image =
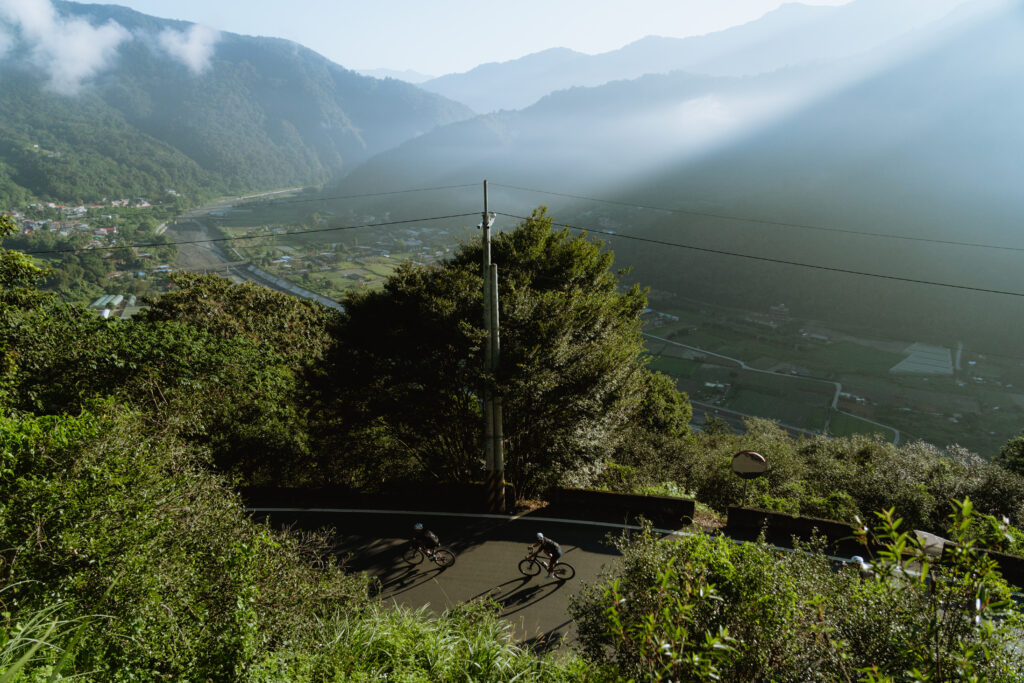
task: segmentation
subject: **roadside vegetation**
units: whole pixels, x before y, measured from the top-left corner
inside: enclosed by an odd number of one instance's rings
[[[621,454],[615,467],[600,479],[605,488],[622,492],[637,492],[669,482],[682,492],[724,514],[729,505],[740,505],[745,497],[748,505],[785,513],[848,521],[858,515],[864,519],[875,511],[895,507],[911,528],[944,533],[949,503],[969,496],[980,512],[1006,519],[1017,527],[1024,526],[1024,477],[959,447],[940,448],[920,441],[896,446],[877,437],[855,436],[837,439],[819,436],[794,438],[770,420],[749,419],[743,434],[733,433],[722,421],[712,421],[704,430],[667,443],[656,451]],[[731,472],[731,458],[736,452],[749,449],[763,454],[769,464],[767,475],[746,484]]]
[[[1010,637],[1020,633],[1017,611],[1003,601],[1007,588],[978,550],[985,546],[1019,553],[1024,486],[1014,441],[995,464],[958,449],[917,443],[898,447],[867,437],[793,439],[771,422],[751,421],[744,436],[713,422],[703,433],[689,432],[690,404],[669,378],[648,368],[639,326],[646,292],[622,288],[609,251],[557,228],[540,209],[518,229],[495,238],[494,255],[502,280],[502,372],[496,377],[482,373],[479,246],[469,244],[439,266],[401,265],[379,291],[351,295],[344,314],[252,285],[234,285],[215,277],[177,274],[174,288],[133,319],[104,321],[37,288],[45,274],[21,253],[0,250],[0,672],[31,681],[76,674],[93,680],[607,680],[802,679],[816,667],[841,680],[1011,680],[1022,671]],[[463,606],[435,620],[424,613],[383,609],[362,578],[348,575],[329,535],[284,532],[250,521],[233,489],[238,485],[341,486],[370,493],[408,482],[479,481],[483,473],[478,450],[479,390],[488,385],[504,389],[509,477],[520,496],[539,496],[555,484],[690,495],[717,512],[741,500],[742,486],[728,469],[732,453],[752,447],[769,458],[769,475],[750,485],[750,502],[773,509],[851,520],[896,508],[868,526],[887,550],[872,558],[881,581],[833,569],[817,554],[779,556],[765,545],[736,546],[711,538],[656,542],[648,533],[619,541],[625,562],[606,582],[583,591],[575,608],[584,650],[548,658],[517,646],[489,603]],[[946,532],[966,550],[947,566],[910,573],[923,559],[902,532],[911,527]]]
[[[890,510],[877,514],[861,533],[880,547],[869,565],[837,568],[811,544],[796,553],[783,553],[763,543],[736,544],[727,539],[698,534],[678,540],[659,540],[648,530],[617,539],[623,561],[574,597],[572,606],[585,656],[632,680],[725,681],[1017,681],[1024,673],[1024,657],[1018,643],[1024,623],[994,562],[976,547],[970,532],[977,522],[970,500],[956,504],[947,521],[956,548],[942,564],[934,564]]]

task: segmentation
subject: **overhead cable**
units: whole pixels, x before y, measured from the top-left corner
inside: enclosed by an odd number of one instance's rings
[[[1017,247],[967,242],[862,231],[823,226],[753,218],[707,212],[689,210],[603,199],[573,194],[536,189],[498,183],[490,183],[492,187],[502,187],[515,190],[563,197],[640,209],[661,211],[677,214],[755,224],[853,235],[867,237],[940,244],[954,246],[1010,251],[1024,252],[1024,247]]]
[[[606,235],[618,239],[624,239],[732,257],[839,273],[932,286],[936,286],[971,291],[1019,297],[1024,297],[1024,293],[962,285],[860,271],[835,267],[740,253],[630,235],[611,231],[575,226],[559,223],[568,229]],[[528,220],[527,217],[500,212],[496,212],[500,215],[518,220]]]

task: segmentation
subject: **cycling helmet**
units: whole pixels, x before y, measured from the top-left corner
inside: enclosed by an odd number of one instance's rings
[[[540,532],[539,531],[536,535],[536,539],[539,541],[541,541],[544,539],[544,535]]]
[[[423,530],[423,528],[424,528],[422,523],[416,523],[414,526],[414,530],[418,532]]]

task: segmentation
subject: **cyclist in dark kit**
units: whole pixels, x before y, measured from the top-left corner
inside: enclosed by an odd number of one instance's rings
[[[532,553],[531,557],[535,557],[539,552],[543,551],[549,556],[550,560],[547,567],[547,575],[551,576],[552,572],[557,564],[563,553],[562,549],[558,543],[539,532],[536,535],[536,542],[529,547],[538,549]]]
[[[426,529],[422,523],[416,523],[413,528],[413,533],[412,542],[430,558],[432,558],[435,550],[440,544],[438,536],[431,531]]]

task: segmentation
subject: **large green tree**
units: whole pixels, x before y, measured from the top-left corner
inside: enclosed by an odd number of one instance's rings
[[[660,404],[674,411],[662,424],[674,432],[689,419],[689,406],[671,383],[653,380],[645,361],[639,316],[646,306],[646,293],[638,287],[623,290],[610,253],[599,243],[555,228],[542,206],[514,230],[496,235],[491,253],[500,277],[501,363],[496,378],[483,370],[481,245],[464,244],[451,260],[435,266],[402,265],[380,291],[350,295],[322,375],[320,391],[325,443],[339,480],[366,487],[389,479],[423,477],[463,481],[481,478],[483,471],[481,396],[489,385],[503,398],[506,444],[506,474],[522,496],[558,483],[585,483],[597,476],[616,450],[641,438],[631,427],[638,418],[657,426],[650,409]]]
[[[32,263],[31,257],[17,251],[6,249],[0,249],[0,289],[4,302],[10,302],[12,295],[22,295],[26,289],[30,289],[44,276],[44,271]],[[9,216],[0,215],[0,240],[17,233],[17,226]]]
[[[1024,476],[1024,430],[1023,430],[1005,443],[996,458],[996,462],[1011,471]]]

